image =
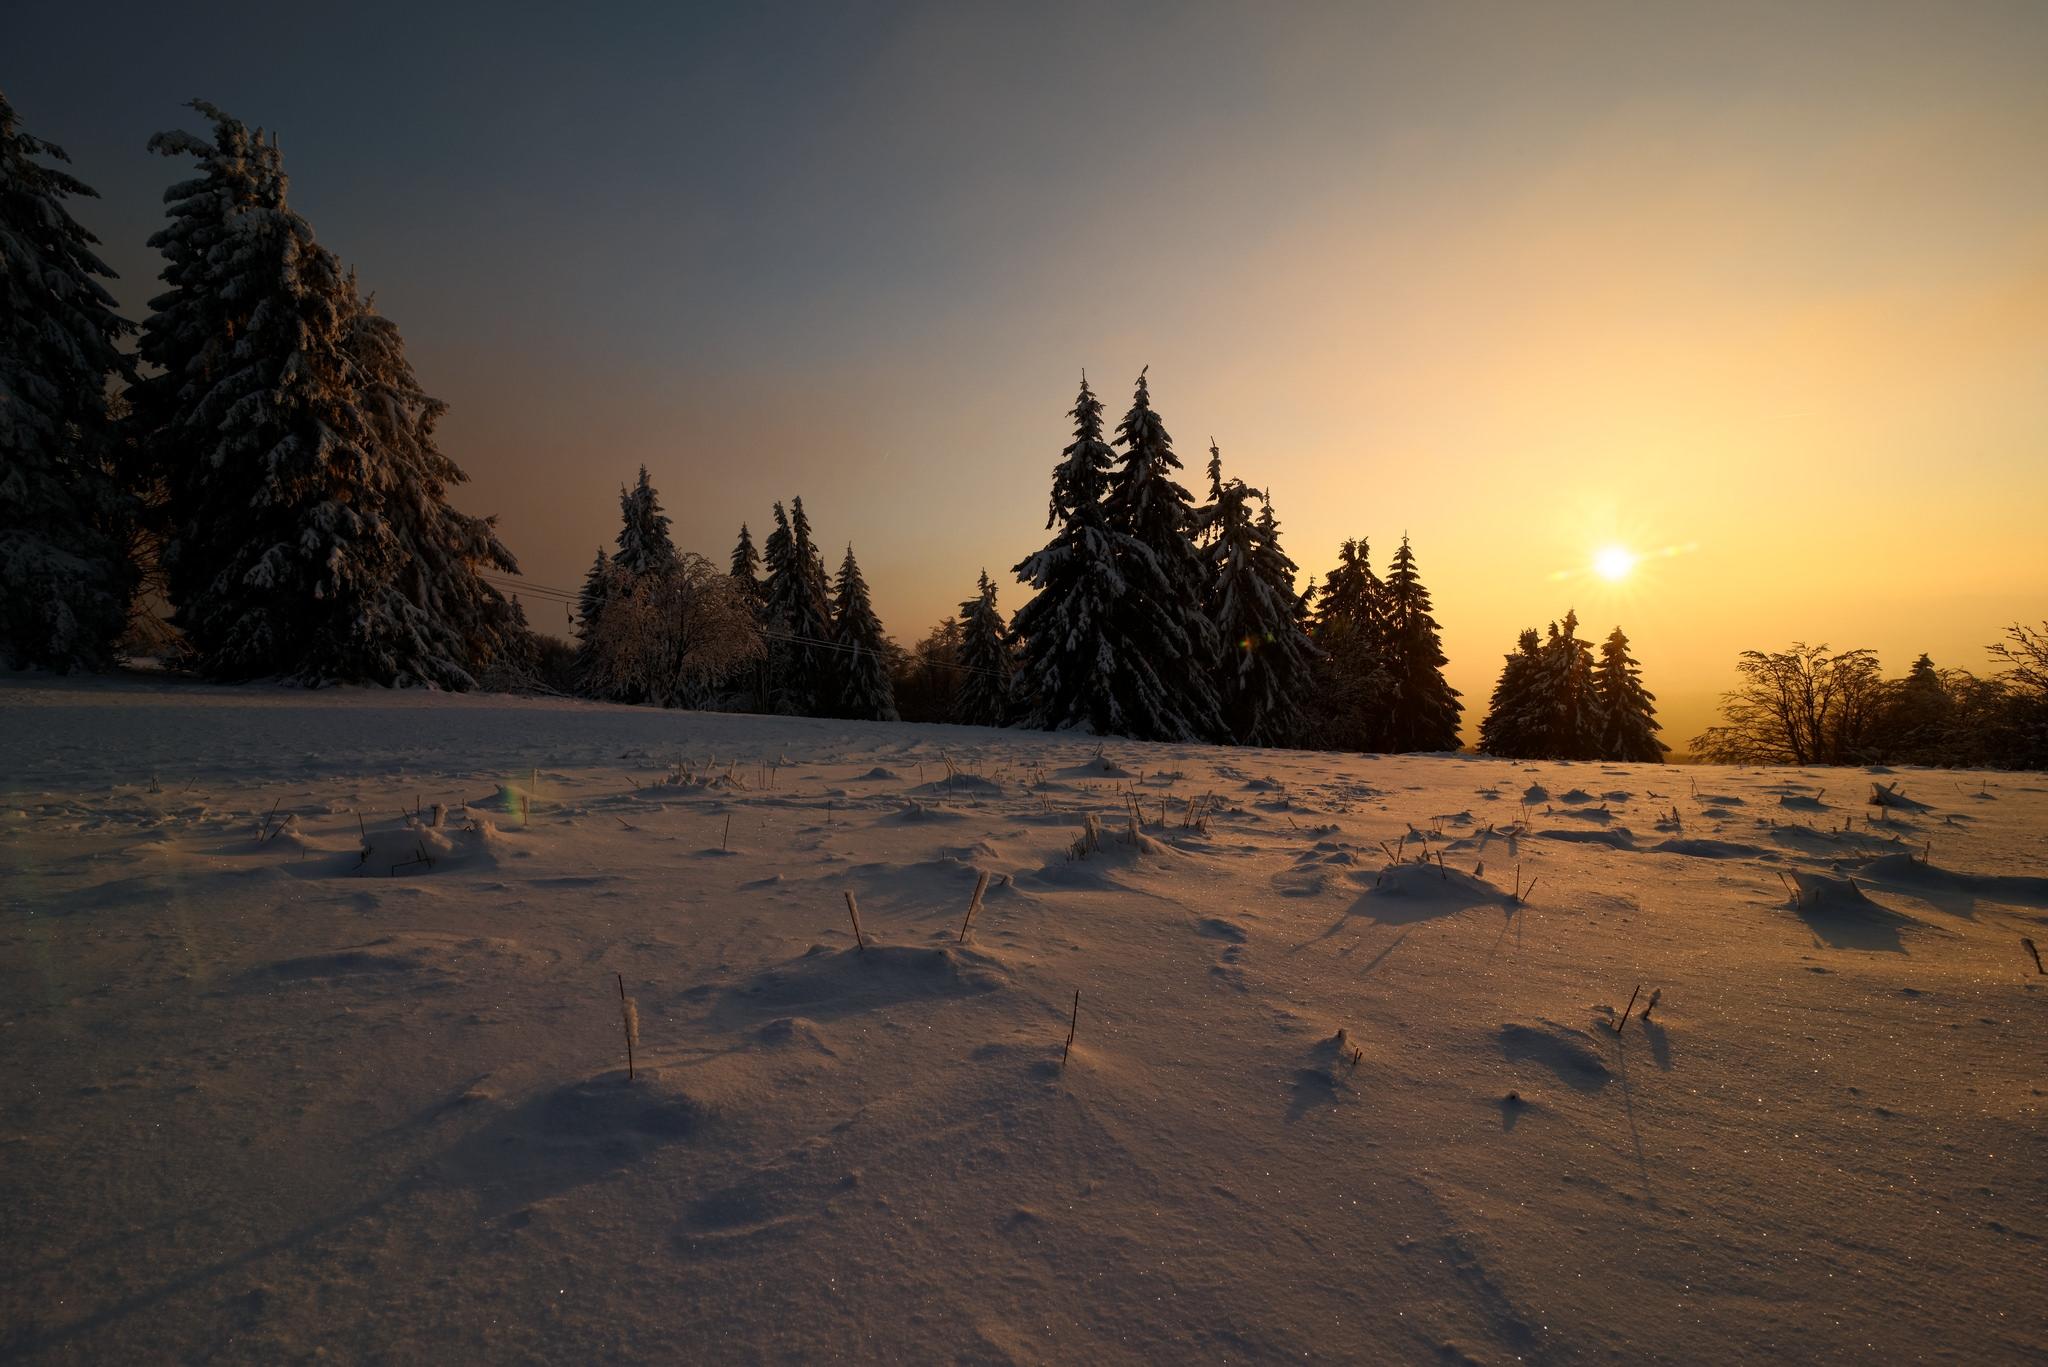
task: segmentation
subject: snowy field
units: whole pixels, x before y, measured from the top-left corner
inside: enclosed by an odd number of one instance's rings
[[[2048,1351],[2048,987],[2020,940],[2048,943],[2048,780],[2042,776],[1562,765],[1153,746],[967,729],[721,716],[491,698],[12,678],[0,688],[0,1358],[28,1361],[1240,1361],[2040,1360]],[[639,1008],[638,1078],[627,1082],[616,973]],[[1612,1029],[1637,986],[1655,1010]],[[963,942],[960,927],[981,872],[992,878]],[[1897,783],[1902,805],[1869,806],[1872,782]],[[1101,847],[1073,857],[1092,814]]]

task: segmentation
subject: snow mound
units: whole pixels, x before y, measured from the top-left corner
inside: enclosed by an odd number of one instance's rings
[[[1901,851],[1874,856],[1862,862],[1858,871],[1861,877],[1872,882],[1912,889],[1970,895],[1996,901],[2048,908],[2048,878],[2019,875],[1981,875],[1947,869],[1927,862],[1909,853]]]
[[[1740,842],[1698,838],[1673,838],[1648,847],[1648,853],[1661,853],[1708,859],[1723,859],[1754,857],[1777,858],[1774,853],[1757,846]]]
[[[1496,1037],[1503,1054],[1510,1062],[1535,1064],[1548,1070],[1561,1081],[1582,1092],[1598,1092],[1609,1083],[1613,1076],[1594,1039],[1588,1032],[1541,1019],[1535,1026],[1511,1022],[1501,1025]]]
[[[1588,830],[1566,829],[1549,829],[1536,831],[1532,834],[1538,838],[1574,843],[1605,845],[1616,850],[1634,850],[1636,846],[1633,833],[1625,827],[1613,827],[1606,829]]]
[[[788,1015],[797,1010],[817,1018],[853,1014],[916,999],[975,996],[1008,986],[1009,970],[992,955],[971,946],[922,947],[872,944],[864,950],[852,947],[836,950],[818,945],[797,958],[758,973],[750,981],[728,990],[724,999],[732,1009]]]
[[[1412,862],[1389,866],[1376,873],[1359,872],[1349,876],[1365,888],[1357,910],[1379,924],[1402,924],[1455,914],[1474,907],[1485,906],[1511,907],[1514,903],[1511,894],[1476,876],[1453,867],[1440,867],[1433,863]]]

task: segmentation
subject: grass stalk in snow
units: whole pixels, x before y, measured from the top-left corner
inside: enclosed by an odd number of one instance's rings
[[[864,953],[865,945],[858,914],[857,904],[854,893],[848,889],[844,894],[849,916],[856,939],[857,951]]]
[[[958,936],[958,942],[964,943],[965,936],[973,918],[980,907],[990,878],[989,873],[985,870],[979,872],[978,880],[967,909]]]
[[[639,1022],[636,1002],[625,994],[622,974],[615,974],[621,1006],[621,1017],[628,1062],[628,1078],[630,1083],[635,1077],[634,1051],[639,1037]]]

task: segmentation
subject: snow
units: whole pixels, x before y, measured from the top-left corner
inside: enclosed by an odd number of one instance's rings
[[[2048,988],[2018,940],[2048,938],[2048,779],[1901,769],[1916,808],[1870,806],[1862,772],[1543,763],[1159,746],[981,729],[702,714],[493,696],[0,677],[0,1357],[30,1360],[811,1360],[972,1361],[2036,1359],[2048,1348],[2048,1158],[2040,1067]],[[636,1080],[626,1083],[616,972],[639,1008]],[[991,881],[965,938],[960,925],[980,873]],[[1614,1029],[1637,986],[1655,1011]],[[1091,816],[1100,846],[1071,857]]]

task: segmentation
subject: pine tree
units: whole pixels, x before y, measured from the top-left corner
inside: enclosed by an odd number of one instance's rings
[[[796,645],[789,639],[801,577],[796,570],[792,535],[784,505],[777,501],[772,508],[774,526],[765,541],[763,558],[766,574],[763,586],[762,619],[768,653],[765,668],[767,683],[764,705],[771,711],[788,715],[805,710],[794,688]]]
[[[599,545],[592,565],[579,592],[574,617],[576,647],[574,670],[580,689],[597,692],[594,685],[596,674],[595,636],[607,605],[614,576],[610,559],[605,549]]]
[[[1008,720],[1011,709],[1012,657],[1002,618],[997,608],[997,590],[984,569],[980,575],[977,595],[960,605],[961,643],[959,654],[959,678],[950,714],[953,721],[967,725],[1000,726]]]
[[[1480,727],[1478,748],[1482,753],[1499,758],[1537,758],[1543,755],[1544,710],[1539,701],[1542,678],[1542,647],[1540,634],[1532,627],[1521,632],[1516,651],[1507,655],[1498,681],[1491,696],[1488,713]]]
[[[1309,624],[1310,638],[1320,654],[1314,667],[1308,733],[1314,744],[1325,749],[1377,752],[1388,749],[1395,682],[1386,664],[1383,586],[1371,568],[1369,545],[1363,538],[1342,543],[1337,564],[1315,596]]]
[[[731,559],[730,574],[739,587],[758,633],[767,627],[767,588],[760,576],[762,557],[754,543],[748,526],[743,521]],[[729,705],[741,710],[756,711],[769,706],[772,650],[764,650],[743,673],[727,681]]]
[[[1540,733],[1541,757],[1564,760],[1584,760],[1600,758],[1604,726],[1599,696],[1594,686],[1591,645],[1575,636],[1578,623],[1575,611],[1568,611],[1561,627],[1553,622],[1543,649],[1540,672],[1534,698],[1542,719]]]
[[[812,541],[810,525],[800,498],[792,499],[789,513],[778,502],[774,508],[776,527],[766,541],[767,582],[764,616],[768,629],[780,639],[771,641],[770,679],[771,706],[781,714],[822,715],[836,707],[837,691],[828,656],[834,629],[830,593],[821,560]]]
[[[670,520],[663,512],[645,465],[639,468],[637,484],[630,490],[621,487],[620,496],[622,522],[613,563],[632,575],[639,575],[674,563],[677,552],[670,535]]]
[[[1087,728],[1100,735],[1184,738],[1191,734],[1164,671],[1191,654],[1191,645],[1177,617],[1131,612],[1131,601],[1171,602],[1171,591],[1159,564],[1145,547],[1109,526],[1103,503],[1115,454],[1103,439],[1102,407],[1084,377],[1074,409],[1075,437],[1054,469],[1047,528],[1058,528],[1049,544],[1014,567],[1016,575],[1036,593],[1013,615],[1011,632],[1021,651],[1016,690],[1023,725],[1040,729]]]
[[[115,341],[134,327],[119,317],[101,281],[114,275],[92,252],[97,240],[71,217],[64,200],[95,196],[88,186],[39,160],[69,161],[61,149],[19,130],[15,110],[0,93],[0,587],[0,665],[75,670],[110,666],[113,645],[125,624],[137,577],[128,549],[134,509],[115,476],[116,436],[105,393],[109,377],[130,370]]]
[[[213,143],[179,132],[151,139],[154,151],[198,158],[204,175],[167,191],[171,225],[151,240],[166,254],[171,291],[154,302],[142,354],[164,370],[138,393],[137,415],[152,424],[144,443],[152,468],[163,475],[170,532],[163,556],[178,616],[203,670],[225,679],[277,675],[312,684],[349,681],[470,688],[511,630],[510,605],[477,574],[482,567],[515,570],[488,519],[468,518],[446,507],[445,490],[464,475],[434,447],[433,426],[444,409],[419,389],[395,327],[377,314],[286,201],[286,182],[275,146],[215,108],[196,104],[216,124]]]
[[[754,544],[747,524],[743,521],[732,556],[730,575],[739,582],[750,600],[758,602],[763,600],[763,588],[760,577],[761,556]]]
[[[1147,377],[1141,371],[1131,407],[1117,430],[1116,444],[1124,448],[1120,463],[1111,471],[1103,507],[1107,527],[1125,540],[1117,555],[1126,590],[1116,601],[1112,633],[1131,644],[1151,635],[1162,653],[1148,656],[1153,673],[1164,686],[1155,693],[1148,688],[1134,689],[1123,701],[1126,716],[1141,724],[1140,738],[1168,740],[1222,739],[1224,730],[1215,682],[1219,649],[1215,632],[1203,610],[1208,578],[1194,539],[1200,523],[1189,492],[1173,478],[1182,465],[1150,400]],[[1151,562],[1141,570],[1134,563],[1140,559]]]
[[[832,670],[837,682],[838,714],[851,719],[898,721],[883,631],[871,605],[867,587],[849,542],[834,588],[832,640],[837,651]]]
[[[606,602],[611,573],[611,561],[601,545],[579,593],[576,614],[576,629],[580,640],[587,641],[601,617]]]
[[[1226,651],[1223,679],[1223,710],[1229,733],[1239,744],[1272,746],[1290,744],[1302,729],[1304,704],[1316,653],[1302,625],[1301,601],[1292,588],[1296,567],[1279,546],[1277,525],[1269,499],[1261,498],[1261,512],[1254,518],[1248,505],[1255,496],[1240,480],[1222,481],[1219,454],[1212,441],[1210,529],[1213,537],[1205,555],[1212,575],[1204,607]]]
[[[1628,653],[1629,640],[1618,625],[1605,641],[1592,674],[1592,689],[1599,703],[1602,720],[1601,758],[1613,761],[1661,763],[1668,748],[1655,737],[1661,727],[1655,719],[1654,696],[1642,686],[1638,664]]]
[[[1382,634],[1385,667],[1394,684],[1384,749],[1390,753],[1455,750],[1459,743],[1460,694],[1443,677],[1442,666],[1448,661],[1441,648],[1438,625],[1431,614],[1431,597],[1420,581],[1411,545],[1405,535],[1383,583]]]

